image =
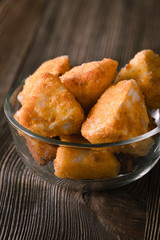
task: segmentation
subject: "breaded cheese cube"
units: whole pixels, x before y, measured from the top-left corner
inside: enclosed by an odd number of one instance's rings
[[[152,109],[156,108],[160,108],[160,57],[152,51],[150,50],[144,50],[136,54],[134,58],[130,60],[129,64],[128,64],[123,68],[120,71],[117,76],[115,81],[116,83],[122,80],[131,79],[135,79],[142,92],[144,96],[147,108]]]
[[[20,124],[26,128],[36,133],[46,137],[52,137],[71,134],[78,133],[80,130],[81,125],[84,120],[84,115],[83,110],[79,103],[75,99],[72,95],[61,82],[58,77],[54,77],[51,73],[45,73],[40,76],[39,80],[33,90],[30,98],[29,99],[15,115],[15,117]]]
[[[101,61],[96,61],[82,64],[81,66],[77,66],[73,68],[60,77],[60,79],[62,82],[69,90],[75,97],[85,110],[88,111],[96,102],[100,96],[106,89],[111,83],[114,79],[117,73],[116,69],[117,69],[118,62],[111,59],[107,59],[105,58]]]
[[[53,161],[56,156],[57,147],[53,145],[34,139],[30,137],[26,137],[26,142],[29,150],[34,159],[38,164],[43,165],[47,164],[49,161]]]
[[[98,151],[90,150],[86,149],[86,150],[82,149],[67,147],[59,147],[57,151],[56,160],[55,158],[54,163],[55,175],[61,178],[80,179],[103,179],[115,177],[117,176],[120,170],[120,164],[116,158],[111,152],[107,151]],[[66,136],[68,137],[62,138],[60,138],[64,141],[83,143],[86,143],[86,140],[83,140],[81,136]]]
[[[82,135],[92,143],[103,143],[110,142],[119,141],[135,137],[142,134],[146,133],[149,121],[147,112],[142,94],[135,80],[124,80],[115,85],[108,88],[91,110],[86,120],[83,124],[81,129]]]
[[[39,77],[41,73],[49,72],[55,76],[60,76],[66,72],[67,71],[71,69],[71,66],[69,61],[68,56],[61,56],[47,61],[41,64],[39,68],[37,69],[35,73],[30,76],[25,80],[25,84],[22,91],[19,93],[17,97],[19,101],[22,104],[29,100],[27,99],[29,98],[33,88],[39,80]]]

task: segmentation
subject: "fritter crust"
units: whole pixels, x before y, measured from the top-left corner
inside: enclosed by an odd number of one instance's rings
[[[57,151],[56,159],[54,161],[55,175],[61,178],[80,179],[103,179],[107,178],[116,177],[118,174],[120,170],[120,164],[116,158],[112,153],[108,151],[104,151],[84,150],[76,148],[64,147],[59,147]],[[86,139],[85,141],[81,136],[77,136],[75,140],[75,136],[69,136],[66,138],[62,138],[63,141],[78,142],[82,142],[86,143]]]
[[[71,69],[71,67],[68,56],[59,56],[59,57],[49,60],[41,64],[39,68],[36,71],[36,73],[41,73],[48,72],[54,75],[54,76],[58,76],[58,77],[62,75],[67,71]]]
[[[33,132],[41,135],[47,137],[52,137],[70,134],[79,133],[81,125],[84,120],[84,115],[83,110],[79,103],[75,99],[72,94],[68,91],[58,78],[49,73],[45,73],[41,74],[39,80],[33,89],[30,97],[26,103],[22,107],[15,115],[15,117],[20,124]]]
[[[118,141],[127,139],[132,138],[145,133],[147,130],[149,120],[144,101],[141,91],[139,89],[135,80],[124,80],[106,90],[105,92],[91,110],[86,121],[83,123],[81,131],[83,136],[87,139],[92,143],[101,143]]]
[[[107,59],[105,58],[101,61],[97,61],[82,64],[81,66],[77,66],[73,68],[60,77],[60,79],[62,82],[69,90],[71,92],[86,111],[90,109],[96,102],[97,100],[100,96],[112,82],[117,73],[116,68],[117,70],[118,62],[111,59]]]
[[[144,95],[146,104],[148,109],[160,108],[160,57],[151,50],[143,50],[135,55],[133,59],[131,59],[129,63],[125,67],[121,69],[116,78],[115,83],[125,79],[135,79],[141,90]]]
[[[28,148],[30,152],[34,159],[38,164],[43,165],[47,164],[49,161],[53,161],[56,156],[57,147],[52,145],[47,144],[47,143],[36,140],[30,137],[26,137],[26,140]]]
[[[39,68],[35,71],[35,73],[30,76],[25,80],[25,84],[22,91],[20,92],[18,96],[18,100],[23,104],[27,101],[34,87],[39,80],[40,75],[43,73],[47,72],[52,74],[55,76],[60,76],[66,72],[67,71],[71,69],[71,66],[69,61],[68,56],[61,56],[47,61],[41,64]]]

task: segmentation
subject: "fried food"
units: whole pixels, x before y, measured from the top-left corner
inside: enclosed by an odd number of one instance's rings
[[[43,165],[47,164],[49,161],[53,161],[56,156],[57,147],[53,145],[48,144],[44,142],[42,142],[38,140],[36,140],[30,137],[26,137],[26,140],[28,148],[30,152],[34,159],[38,164]]]
[[[42,64],[36,71],[33,75],[29,76],[25,81],[25,84],[22,91],[20,92],[18,96],[18,100],[23,104],[28,101],[28,99],[32,93],[32,91],[35,86],[39,80],[41,74],[47,72],[52,74],[55,76],[60,76],[66,72],[67,71],[71,69],[71,66],[69,61],[68,56],[61,56],[47,61],[43,63]]]
[[[85,63],[80,66],[77,66],[73,68],[62,76],[61,75],[60,79],[62,82],[69,90],[71,92],[86,111],[90,109],[96,102],[100,96],[112,82],[117,73],[116,69],[117,69],[118,62],[111,59],[107,59],[105,58],[101,61]]]
[[[92,143],[101,143],[119,141],[131,138],[138,136],[147,132],[148,124],[149,121],[147,112],[142,94],[137,85],[136,80],[124,80],[115,85],[108,88],[91,110],[88,116],[86,121],[83,123],[81,131],[83,136]]]
[[[122,80],[131,79],[131,78],[136,80],[139,87],[144,95],[146,104],[148,109],[160,108],[160,57],[152,51],[150,50],[143,50],[135,55],[133,59],[130,60],[129,64],[128,64],[123,68],[121,70],[117,76],[115,81],[116,83]]]
[[[59,57],[48,61],[44,63],[26,80],[22,92],[17,96],[22,106],[13,117],[23,126],[33,132],[46,137],[52,138],[58,136],[63,141],[88,144],[88,148],[64,147],[57,147],[30,137],[20,132],[18,133],[25,137],[28,148],[35,161],[40,165],[44,165],[50,161],[53,161],[56,176],[61,178],[78,179],[103,179],[115,177],[120,173],[120,163],[123,163],[121,169],[126,168],[127,172],[133,170],[134,167],[133,162],[134,156],[145,156],[150,150],[154,143],[154,139],[150,137],[144,140],[126,145],[112,147],[100,148],[95,149],[88,143],[106,143],[124,140],[136,137],[149,131],[155,127],[155,123],[152,118],[148,117],[143,95],[144,94],[148,108],[160,108],[160,88],[159,84],[160,74],[160,57],[149,50],[144,50],[139,53],[121,70],[116,79],[117,84],[111,85],[117,73],[117,68],[118,62],[110,59],[105,58],[101,61],[86,63],[72,69],[67,56]],[[86,113],[90,110],[86,122],[82,105]],[[124,157],[123,162],[120,160],[122,155]],[[129,158],[128,164],[125,162]],[[80,136],[80,128],[82,134]]]
[[[15,115],[15,117],[20,124],[26,128],[36,133],[46,137],[52,137],[70,134],[79,133],[81,125],[84,120],[84,115],[83,110],[79,103],[75,99],[72,94],[68,91],[58,78],[49,73],[45,73],[40,76],[39,80],[33,89],[31,97],[28,100],[22,107]]]
[[[120,170],[120,164],[116,158],[112,153],[108,151],[104,151],[84,150],[76,148],[64,147],[59,147],[57,151],[56,159],[54,161],[55,175],[61,178],[80,179],[103,179],[107,178],[116,177],[118,174]],[[86,139],[85,141],[81,136],[70,136],[61,139],[64,141],[77,142],[82,143],[86,143]]]

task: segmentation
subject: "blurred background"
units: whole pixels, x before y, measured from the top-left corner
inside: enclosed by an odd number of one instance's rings
[[[62,55],[69,55],[72,65],[77,65],[87,61],[100,60],[105,57],[114,59],[119,61],[119,68],[125,64],[139,51],[143,49],[149,48],[160,54],[160,16],[159,12],[160,8],[160,0],[154,0],[86,0],[22,0],[3,0],[0,4],[1,13],[0,14],[0,65],[1,77],[3,80],[7,78],[13,83],[12,78],[16,76],[16,81],[20,80],[32,73],[41,63],[47,59]],[[4,83],[3,87],[6,87]]]

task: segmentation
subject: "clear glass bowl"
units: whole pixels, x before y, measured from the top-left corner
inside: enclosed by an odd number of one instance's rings
[[[159,125],[160,117],[160,113],[159,109],[151,111],[151,114],[154,118],[157,125],[154,129],[140,136],[131,139],[113,143],[95,144],[87,144],[66,142],[59,140],[47,138],[36,134],[28,130],[19,124],[14,118],[14,114],[21,106],[17,99],[17,95],[22,89],[24,82],[22,82],[10,91],[6,97],[4,104],[4,111],[9,123],[13,138],[18,152],[23,161],[27,166],[31,170],[42,178],[52,183],[60,186],[67,187],[77,190],[88,191],[102,191],[106,189],[115,188],[126,185],[140,178],[150,171],[158,161],[160,156],[160,129]],[[109,148],[113,151],[118,152],[116,149],[123,149],[123,153],[117,153],[116,155],[121,164],[120,172],[118,176],[113,178],[90,180],[85,179],[81,180],[59,178],[54,175],[54,166],[52,156],[52,152],[56,151],[57,147],[71,148],[69,150],[76,150],[76,149],[84,151],[94,151],[92,152],[104,151]],[[39,159],[40,154],[43,153],[45,148],[49,148],[50,152],[50,160],[47,164],[44,158]],[[138,153],[139,156],[135,156],[135,148]],[[152,144],[147,145],[151,139]],[[131,147],[131,145],[136,145],[136,148]],[[35,144],[39,146],[36,148]]]

